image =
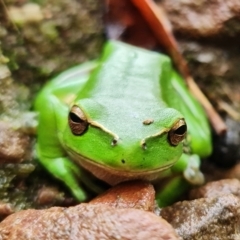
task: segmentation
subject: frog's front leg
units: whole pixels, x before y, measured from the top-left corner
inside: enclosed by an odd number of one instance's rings
[[[87,64],[81,65],[65,72],[48,84],[41,92],[38,96],[35,103],[35,108],[39,113],[39,123],[37,131],[38,136],[37,143],[37,152],[39,160],[47,170],[57,178],[63,181],[69,188],[75,197],[80,201],[86,200],[87,194],[79,184],[79,180],[82,181],[82,171],[79,166],[69,159],[64,148],[64,143],[62,139],[62,135],[67,125],[68,113],[69,109],[68,104],[75,99],[74,98],[83,84],[87,81],[89,73],[97,64],[93,62]]]
[[[46,158],[39,156],[41,162],[48,171],[55,177],[63,181],[64,181],[65,185],[70,189],[72,193],[76,198],[78,200],[82,202],[86,200],[87,198],[87,193],[80,187],[79,182],[78,180],[82,178],[81,169],[76,164],[66,157],[61,157],[52,159]]]
[[[170,205],[177,201],[181,195],[189,189],[190,185],[183,177],[182,174],[176,174],[178,175],[173,175],[173,176],[163,180],[165,184],[161,184],[160,187],[155,187],[156,193],[156,200],[157,202],[159,207],[165,207]]]
[[[186,154],[182,154],[180,158],[171,169],[166,176],[170,176],[167,179],[165,184],[158,189],[156,189],[156,200],[159,206],[162,207],[167,206],[175,202],[184,192],[188,190],[191,185],[200,185],[204,183],[204,176],[200,169],[200,165],[201,161],[199,156],[195,154],[191,155]]]
[[[42,101],[47,100],[43,98],[48,98],[48,104],[46,104],[45,108],[41,110],[39,117],[38,136],[37,149],[37,153],[39,160],[42,164],[52,175],[61,180],[67,185],[75,197],[80,201],[86,201],[86,194],[84,190],[79,186],[79,180],[81,180],[81,171],[79,167],[72,160],[68,158],[66,153],[60,142],[61,129],[58,129],[62,123],[58,122],[59,114],[56,114],[55,109],[56,109],[62,113],[64,113],[66,107],[53,97],[49,97],[48,95],[44,95],[39,99],[38,97],[38,101]]]

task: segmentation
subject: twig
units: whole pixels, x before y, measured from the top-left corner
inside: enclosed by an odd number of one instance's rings
[[[218,104],[218,105],[220,109],[225,111],[231,118],[237,121],[240,121],[240,113],[236,110],[229,104],[228,103],[223,101],[219,101]]]

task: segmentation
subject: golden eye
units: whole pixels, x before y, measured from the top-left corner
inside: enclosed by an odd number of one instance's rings
[[[81,135],[87,130],[89,123],[88,125],[87,119],[83,112],[78,106],[74,105],[71,109],[69,113],[68,120],[69,126],[71,130],[74,135]]]
[[[184,119],[180,119],[180,120],[176,122],[169,132],[168,135],[169,142],[174,146],[176,146],[185,138],[187,131],[187,127],[186,123]]]

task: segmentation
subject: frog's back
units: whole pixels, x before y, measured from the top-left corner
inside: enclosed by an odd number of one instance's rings
[[[164,113],[163,109],[174,108],[183,114],[189,124],[189,135],[201,133],[199,137],[194,137],[198,139],[198,146],[204,145],[211,146],[210,142],[211,140],[208,122],[201,107],[189,93],[181,78],[176,73],[172,68],[171,60],[167,56],[119,42],[109,41],[105,46],[103,54],[95,71],[90,77],[86,84],[79,93],[78,99],[83,108],[87,109],[87,115],[113,131],[126,136],[128,132],[132,136],[135,134],[143,136],[150,133],[154,134],[163,127],[166,128],[170,127],[175,120],[183,116],[176,114],[173,118]],[[151,127],[146,128],[138,126],[148,119],[156,121]],[[209,146],[203,155],[208,155],[211,150]],[[176,82],[176,77],[181,84],[178,87],[174,86]],[[199,152],[198,147],[194,147],[197,153]],[[135,132],[131,129],[138,129],[138,133]],[[91,99],[91,101],[84,101],[84,99]],[[179,93],[180,89],[184,94]],[[201,123],[198,119],[202,119]],[[86,102],[86,107],[83,106]],[[189,103],[194,102],[194,104]]]
[[[168,80],[171,66],[169,58],[163,55],[142,49],[127,44],[111,41],[106,44],[103,55],[97,68],[79,94],[77,100],[82,107],[89,111],[86,113],[91,119],[93,115],[95,120],[106,126],[115,132],[119,131],[134,128],[145,120],[150,119],[158,120],[160,109],[168,107],[162,98],[162,94],[161,81]],[[99,105],[98,110],[91,108],[91,101],[93,106]],[[96,111],[100,111],[101,108],[101,114],[97,117]],[[92,99],[87,102],[86,99]],[[84,107],[85,101],[87,106]],[[102,118],[100,115],[104,115]]]
[[[136,99],[143,101],[151,101],[153,104],[157,99],[158,105],[161,98],[161,89],[160,80],[163,75],[170,75],[168,74],[170,67],[170,61],[168,57],[160,54],[119,42],[109,41],[106,45],[99,65],[96,71],[90,78],[84,89],[80,93],[81,98],[85,98],[89,97],[101,100],[107,99],[108,100],[112,98],[117,99],[117,98],[121,99],[125,98],[126,101],[133,101]]]

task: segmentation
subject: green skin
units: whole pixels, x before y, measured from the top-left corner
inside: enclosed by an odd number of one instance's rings
[[[56,177],[63,181],[70,189],[75,197],[80,201],[85,201],[88,195],[82,186],[81,182],[97,193],[102,191],[101,187],[92,180],[92,175],[111,185],[128,180],[140,179],[158,183],[164,177],[181,173],[181,177],[173,178],[164,189],[157,191],[156,198],[160,206],[169,204],[178,195],[183,191],[184,187],[181,188],[184,176],[187,181],[193,184],[202,184],[203,176],[199,169],[200,162],[199,157],[207,157],[211,152],[211,137],[208,122],[204,112],[200,105],[189,93],[182,79],[173,69],[170,60],[167,56],[114,41],[110,41],[105,44],[103,54],[99,60],[83,64],[66,71],[46,85],[36,99],[35,108],[39,113],[39,119],[37,151],[40,162]],[[77,135],[73,132],[69,123],[69,113],[74,105],[84,115],[83,120],[88,126],[82,133]],[[187,141],[184,142],[191,154],[183,152],[184,126],[180,132],[180,140],[176,145],[171,142],[169,135],[174,126],[184,119],[187,123]]]

